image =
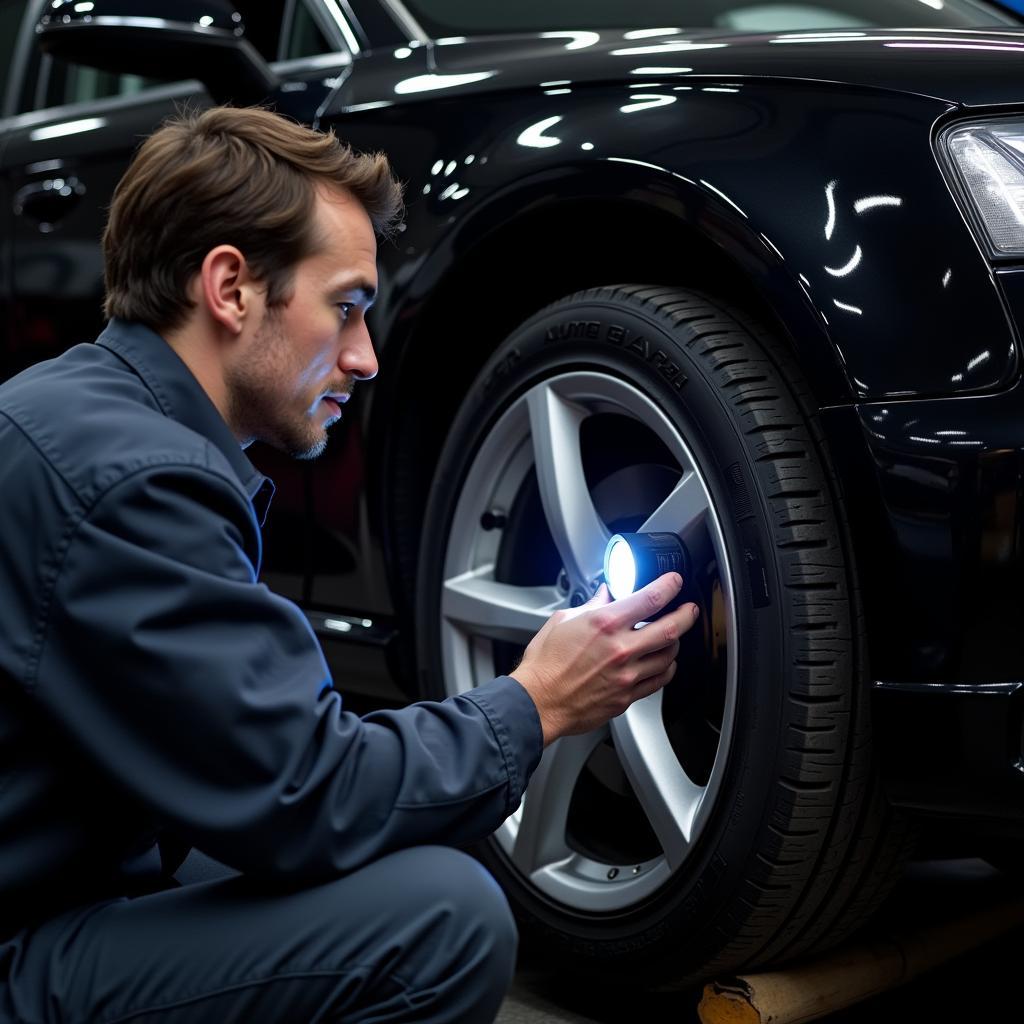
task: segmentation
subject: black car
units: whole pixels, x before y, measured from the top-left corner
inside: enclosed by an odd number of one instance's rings
[[[406,227],[380,250],[381,290],[373,321],[382,371],[316,464],[290,463],[268,450],[256,458],[280,487],[268,527],[264,580],[305,608],[344,690],[396,701],[456,693],[513,667],[526,642],[554,609],[584,602],[599,581],[607,538],[619,531],[673,531],[687,546],[686,591],[702,608],[672,684],[592,735],[562,739],[547,751],[521,807],[479,851],[506,889],[528,933],[563,959],[635,981],[669,983],[802,955],[846,939],[882,901],[921,834],[959,851],[1012,860],[1024,839],[1023,432],[1020,331],[1024,312],[1024,22],[1007,6],[976,0],[828,0],[789,4],[731,0],[490,4],[429,0],[0,0],[0,67],[9,67],[0,132],[2,370],[5,376],[99,332],[102,266],[97,242],[110,194],[139,140],[180,104],[261,103],[391,157],[409,200]]]

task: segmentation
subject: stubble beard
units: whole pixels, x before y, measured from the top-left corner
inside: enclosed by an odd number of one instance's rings
[[[244,366],[232,368],[227,377],[230,420],[237,435],[262,441],[296,459],[303,460],[315,459],[323,453],[327,444],[326,430],[303,412],[297,413],[288,405],[289,396],[279,390],[280,382],[289,380],[291,373],[289,366],[289,348],[278,318],[272,310],[266,310],[253,344],[253,357]]]

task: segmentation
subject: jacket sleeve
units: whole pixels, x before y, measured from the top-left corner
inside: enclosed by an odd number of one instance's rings
[[[137,472],[108,490],[75,528],[50,597],[33,692],[95,761],[200,849],[240,870],[318,876],[347,871],[396,848],[427,842],[466,843],[488,835],[516,808],[542,750],[541,726],[532,700],[515,680],[504,676],[462,696],[359,717],[343,710],[315,636],[299,608],[258,583],[246,547],[257,527],[242,491],[212,470],[194,466],[165,466]]]

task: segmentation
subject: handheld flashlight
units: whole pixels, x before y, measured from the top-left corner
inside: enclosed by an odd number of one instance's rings
[[[682,541],[675,533],[620,533],[611,537],[606,548],[604,562],[605,579],[613,599],[620,599],[640,589],[667,572],[677,571],[684,580],[684,586],[676,597],[659,611],[655,618],[682,606],[690,569],[688,554]]]

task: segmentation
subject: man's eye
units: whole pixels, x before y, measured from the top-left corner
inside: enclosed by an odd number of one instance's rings
[[[355,303],[349,302],[343,302],[337,304],[343,320],[347,320],[348,319],[352,309],[355,307]]]

